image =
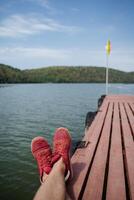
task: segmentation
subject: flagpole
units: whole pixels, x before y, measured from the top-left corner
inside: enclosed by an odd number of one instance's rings
[[[109,64],[108,60],[109,62],[108,58],[108,54],[106,54],[106,95],[108,95],[108,84],[109,78],[108,80],[109,76],[108,77],[109,73],[108,75],[109,70]]]
[[[111,45],[110,40],[107,41],[106,50],[106,95],[108,95],[108,89],[109,75],[109,57],[111,49]]]

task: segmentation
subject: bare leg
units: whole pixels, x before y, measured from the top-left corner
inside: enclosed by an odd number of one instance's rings
[[[62,159],[62,157],[60,160],[55,163],[52,170],[48,176],[44,174],[43,181],[44,179],[44,182],[40,187],[37,192],[34,198],[34,200],[65,200],[66,196],[65,178],[64,177],[65,169],[65,165]]]

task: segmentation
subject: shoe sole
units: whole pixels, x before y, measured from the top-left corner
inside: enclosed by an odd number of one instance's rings
[[[69,153],[70,166],[70,172],[69,169],[65,178],[65,182],[68,181],[69,178],[71,180],[73,177],[73,169],[71,163],[71,158]]]

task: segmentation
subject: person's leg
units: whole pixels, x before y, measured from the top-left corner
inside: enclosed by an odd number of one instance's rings
[[[48,176],[47,177],[44,183],[42,183],[42,184],[38,190],[34,198],[34,200],[65,200],[66,193],[65,180],[64,173],[65,175],[65,165],[62,158],[59,159],[54,165],[52,170]],[[44,178],[45,180],[45,175]]]
[[[69,133],[67,129],[65,128],[58,128],[55,133],[53,143],[54,147],[53,156],[51,150],[51,149],[48,143],[45,139],[41,137],[37,137],[32,140],[31,147],[32,153],[35,158],[37,161],[40,175],[40,179],[42,184],[38,190],[34,198],[34,200],[59,200],[70,199],[66,193],[65,180],[66,180],[70,177],[72,177],[72,173],[70,159],[70,154],[71,138]]]

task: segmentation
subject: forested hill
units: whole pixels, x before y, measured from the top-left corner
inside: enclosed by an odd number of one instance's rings
[[[104,83],[105,81],[105,71],[106,71],[104,67],[79,67],[70,67],[66,66],[60,67],[47,67],[35,69],[27,70],[20,70],[7,65],[1,64],[0,65],[0,83]],[[134,72],[125,72],[113,69],[109,69],[109,82],[114,83],[134,83]]]

